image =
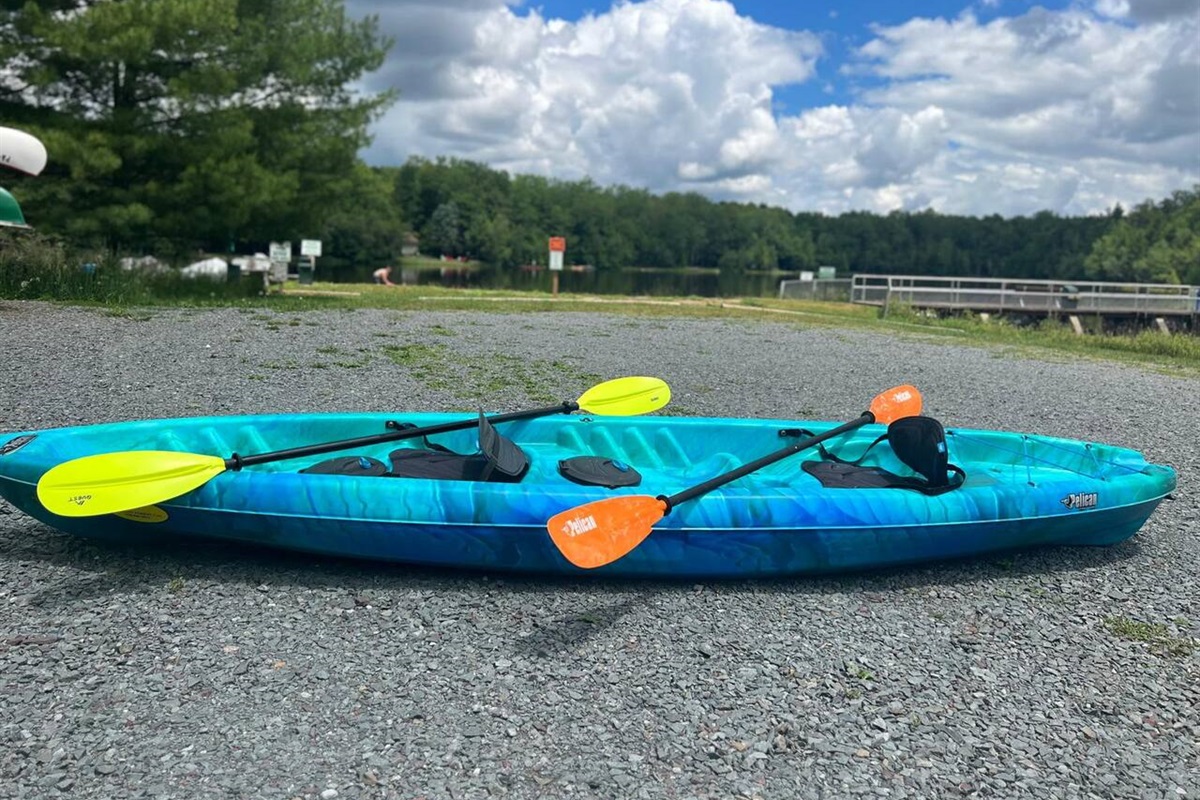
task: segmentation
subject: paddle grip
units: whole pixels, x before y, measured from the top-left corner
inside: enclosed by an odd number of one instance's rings
[[[866,411],[861,416],[818,435],[800,441],[697,485],[670,496],[659,496],[655,498],[665,503],[664,516],[669,513],[674,506],[700,496],[757,470],[844,433],[875,421],[874,412]]]
[[[327,453],[345,449],[407,439],[434,435],[477,427],[478,417],[424,427],[400,429],[385,433],[331,442],[310,445],[265,453],[242,456],[235,453],[225,460],[226,469],[236,471],[247,466]],[[532,410],[513,412],[486,417],[491,424],[535,418],[560,413],[572,413],[580,408],[577,402],[565,401],[560,404]]]

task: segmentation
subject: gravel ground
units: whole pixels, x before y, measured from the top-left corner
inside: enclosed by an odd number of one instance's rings
[[[69,538],[0,503],[0,794],[6,797],[471,798],[487,797],[842,798],[1200,798],[1200,620],[1199,381],[1118,365],[971,347],[956,341],[802,327],[785,320],[646,319],[564,313],[160,311],[124,316],[40,304],[0,302],[0,430],[191,414],[380,409],[517,409],[575,397],[598,380],[630,374],[656,374],[671,383],[674,413],[849,419],[886,386],[911,381],[925,393],[926,412],[951,426],[996,428],[1102,440],[1137,448],[1180,471],[1179,489],[1135,539],[1111,549],[1063,549],[829,579],[707,584],[518,578],[338,561],[231,547],[116,548]]]

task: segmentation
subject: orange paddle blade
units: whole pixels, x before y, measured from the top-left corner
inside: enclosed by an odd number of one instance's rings
[[[922,408],[922,396],[918,389],[911,385],[901,385],[888,390],[878,395],[871,404],[870,409],[875,418],[875,422],[886,425],[900,418],[920,415]]]
[[[585,569],[592,569],[616,561],[631,551],[650,534],[653,525],[664,517],[668,506],[663,501],[653,497],[632,495],[603,499],[572,508],[553,516],[546,525],[554,544],[572,564]]]

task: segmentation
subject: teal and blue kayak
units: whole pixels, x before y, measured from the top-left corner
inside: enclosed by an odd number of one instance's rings
[[[38,482],[48,470],[76,458],[125,451],[179,452],[218,457],[302,447],[314,443],[370,436],[410,424],[422,427],[464,421],[460,413],[338,413],[209,417],[137,421],[0,434],[0,495],[21,511],[65,533],[109,539],[168,542],[193,538],[240,542],[331,556],[498,571],[582,574],[555,546],[545,527],[550,517],[577,506],[620,495],[669,495],[776,451],[793,437],[832,430],[833,422],[655,416],[625,417],[573,414],[503,422],[495,427],[528,463],[494,474],[479,460],[480,428],[221,470],[197,487],[152,505],[90,516],[53,514],[39,499]],[[1016,433],[950,428],[945,432],[950,462],[962,468],[966,481],[950,491],[932,495],[906,488],[826,485],[812,463],[827,460],[815,448],[774,463],[675,507],[631,553],[590,573],[685,578],[808,575],[877,568],[1054,545],[1113,545],[1136,534],[1177,481],[1173,468],[1150,463],[1137,451],[1103,444]],[[867,451],[859,467],[901,476],[914,474],[886,445],[867,447],[888,429],[872,423],[825,442],[829,455],[853,459]]]

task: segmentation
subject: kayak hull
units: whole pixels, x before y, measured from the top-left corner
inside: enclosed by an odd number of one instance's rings
[[[950,430],[951,461],[968,471],[965,486],[934,498],[904,489],[825,489],[798,467],[815,453],[801,453],[674,509],[639,547],[612,564],[587,572],[568,563],[551,541],[544,524],[554,513],[600,498],[622,494],[671,494],[787,444],[779,432],[799,426],[818,433],[835,423],[697,418],[600,418],[565,415],[504,425],[503,432],[530,454],[531,471],[519,484],[300,474],[299,469],[328,455],[223,472],[189,493],[127,514],[68,518],[51,513],[37,500],[36,481],[47,469],[72,458],[127,449],[166,449],[225,456],[380,432],[388,419],[431,425],[463,417],[445,414],[373,415],[348,414],[204,418],[126,423],[0,434],[0,445],[33,437],[0,457],[0,496],[38,520],[69,534],[123,541],[155,542],[201,538],[349,558],[491,571],[685,578],[724,578],[814,575],[891,567],[1055,545],[1111,546],[1135,535],[1177,481],[1172,468],[1148,463],[1136,451],[1068,440],[971,430]],[[620,458],[643,474],[643,485],[615,490],[567,482],[553,468],[561,457],[598,453]],[[841,444],[855,455],[885,429],[868,425]],[[468,450],[474,434],[468,431],[438,439]],[[393,442],[371,453],[381,457],[402,444]],[[898,470],[883,452],[882,465]]]

